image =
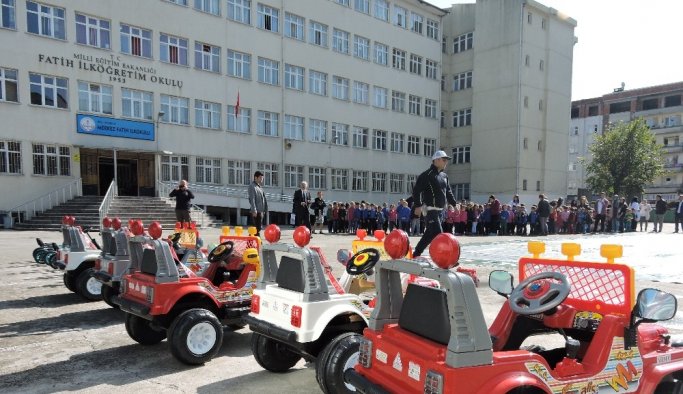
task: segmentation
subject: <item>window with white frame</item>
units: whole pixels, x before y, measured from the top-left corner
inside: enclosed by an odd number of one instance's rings
[[[285,64],[285,87],[291,89],[303,91],[304,89],[304,69],[305,68],[288,64]]]
[[[388,105],[388,89],[376,86],[373,86],[374,97],[373,104],[374,107],[386,109]]]
[[[163,155],[161,158],[161,180],[167,182],[176,182],[189,179],[189,159],[187,156],[169,155]]]
[[[453,127],[463,127],[471,125],[471,108],[468,108],[459,110],[453,112]]]
[[[439,39],[439,23],[440,22],[429,19],[427,19],[427,24],[426,33],[427,37],[431,38],[438,41]]]
[[[392,110],[398,112],[405,112],[405,106],[406,94],[402,92],[394,91],[392,91]]]
[[[415,155],[419,155],[420,153],[420,137],[418,136],[414,136],[410,135],[408,136],[407,145],[407,153],[410,154]]]
[[[456,200],[463,200],[461,199],[469,200],[470,198],[470,184],[468,183],[460,183],[458,184],[452,184],[451,186],[452,192]]]
[[[68,83],[67,79],[58,77],[33,73],[29,73],[31,104],[48,107],[68,109]]]
[[[279,115],[278,113],[259,110],[258,112],[257,127],[257,134],[267,136],[271,136],[275,137],[278,136],[278,127]]]
[[[332,184],[331,190],[348,190],[348,169],[339,169],[331,168],[331,178]]]
[[[278,9],[261,4],[258,4],[257,9],[257,27],[266,30],[276,33],[279,32],[279,11]]]
[[[411,53],[410,58],[410,62],[409,69],[411,73],[421,75],[422,65],[422,57],[419,56]]]
[[[417,179],[417,175],[411,174],[407,174],[406,177],[406,184],[408,189],[408,193],[411,193],[413,189]]]
[[[434,153],[436,150],[436,139],[426,138],[424,138],[423,142],[424,156],[426,156],[431,157]]]
[[[425,112],[424,116],[428,118],[431,118],[436,119],[437,115],[437,101],[435,100],[429,99],[425,99]]]
[[[454,39],[453,46],[453,52],[456,53],[464,52],[464,51],[472,49],[473,45],[473,34],[474,33],[470,32],[465,34],[460,35]]]
[[[284,167],[285,187],[290,188],[298,188],[303,181],[304,177],[304,167],[295,165],[285,165]]]
[[[21,142],[5,140],[0,140],[0,174],[22,174],[21,146]]]
[[[459,146],[452,149],[453,164],[461,164],[470,163],[470,154],[471,146]]]
[[[421,102],[421,98],[417,96],[413,95],[409,95],[409,114],[414,115],[420,115]]]
[[[195,99],[195,125],[198,127],[214,129],[221,129],[221,104]]]
[[[392,64],[393,68],[394,68],[405,71],[406,67],[406,51],[401,50],[397,48],[393,48]]]
[[[427,78],[436,80],[437,78],[437,62],[433,60],[427,59],[425,61],[425,75]]]
[[[375,63],[386,66],[387,64],[388,66],[388,46],[384,44],[377,42],[375,42],[374,47],[374,59]]]
[[[335,0],[338,4],[348,7],[349,5],[349,0]]]
[[[187,6],[188,4],[187,0],[164,0],[181,6]]]
[[[309,70],[309,92],[315,94],[323,96],[327,96],[327,75],[328,74],[312,70]]]
[[[540,180],[537,180],[536,183],[536,191],[540,191],[541,189],[541,184]]]
[[[361,59],[365,60],[369,60],[369,56],[370,40],[361,36],[355,35],[354,38],[354,56]]]
[[[77,43],[103,49],[110,49],[111,42],[110,38],[111,34],[111,26],[110,21],[78,13],[75,14],[76,23],[76,39]]]
[[[195,41],[195,67],[202,70],[219,73],[220,71],[220,64],[221,48],[217,46],[212,45]]]
[[[121,53],[148,58],[152,58],[152,44],[151,37],[152,33],[151,30],[135,27],[121,23],[120,28]]]
[[[251,0],[228,0],[228,18],[234,21],[246,24],[250,24]]]
[[[71,176],[70,166],[71,167],[70,147],[65,146],[53,145],[37,144],[32,144],[33,160],[33,175],[60,176]]]
[[[162,94],[160,97],[161,105],[161,111],[165,113],[161,116],[161,121],[174,124],[185,125],[189,125],[189,99],[187,98],[166,95]]]
[[[392,152],[399,153],[403,153],[404,151],[404,147],[405,135],[401,133],[393,132],[391,132],[390,141],[390,151]]]
[[[320,46],[324,47],[328,47],[328,26],[324,24],[314,21],[310,21],[309,34],[309,43]]]
[[[356,170],[352,170],[352,191],[367,191],[368,171]]]
[[[287,12],[285,12],[285,36],[291,38],[302,41],[305,39],[304,35],[304,31],[305,21],[303,17]]]
[[[197,10],[215,15],[220,15],[220,4],[219,0],[194,0],[194,8]]]
[[[372,147],[373,150],[386,151],[387,149],[387,131],[375,129],[373,130]]]
[[[332,89],[332,97],[342,100],[349,100],[349,79],[337,76],[333,76]]]
[[[309,119],[309,137],[310,141],[323,143],[327,142],[327,121],[316,119]]]
[[[568,167],[568,171],[572,172],[575,171],[576,171],[576,163],[572,162],[569,162]]]
[[[302,117],[290,115],[285,115],[284,120],[284,128],[283,133],[285,138],[296,140],[303,140],[304,130],[304,118]]]
[[[408,11],[400,6],[394,5],[393,10],[394,8],[393,21],[394,25],[404,28],[407,28],[407,21]]]
[[[264,174],[263,183],[263,187],[275,187],[279,186],[279,179],[278,164],[274,163],[260,162],[256,162],[256,170],[260,171]]]
[[[387,0],[374,0],[374,17],[381,20],[389,22],[389,4]]]
[[[422,34],[423,30],[424,18],[421,14],[411,13],[411,30],[416,33],[421,34]]]
[[[356,148],[360,148],[367,149],[368,147],[369,133],[369,129],[362,127],[354,126],[353,129],[352,142],[352,146]]]
[[[78,82],[79,102],[79,110],[83,112],[87,112],[105,114],[111,115],[113,112],[113,107],[112,86],[80,81]]]
[[[196,182],[201,183],[217,184],[221,184],[221,159],[217,159],[203,158],[197,157],[196,159],[195,166]]]
[[[239,52],[232,50],[227,50],[228,68],[228,75],[239,78],[250,80],[251,78],[251,55],[245,53]]]
[[[363,13],[368,14],[370,13],[370,0],[354,0],[354,8],[355,10]]]
[[[66,9],[42,4],[31,1],[26,1],[27,19],[27,32],[62,40],[66,39],[65,24],[65,10]]]
[[[227,183],[231,185],[249,185],[252,179],[251,172],[251,163],[248,161],[228,160],[228,178]]]
[[[372,187],[371,191],[376,192],[386,192],[386,184],[387,174],[384,172],[372,172]]]
[[[279,85],[279,62],[274,60],[258,57],[258,81],[264,83],[272,85]]]
[[[442,52],[443,54],[447,54],[447,43],[448,41],[446,36],[442,37]]]
[[[340,123],[332,122],[331,127],[331,138],[332,138],[331,142],[336,145],[348,146],[349,142],[349,125]]]
[[[355,103],[366,104],[366,106],[369,102],[369,84],[358,81],[354,81],[353,90],[353,100]]]
[[[320,167],[308,167],[309,179],[308,181],[310,189],[319,190],[327,190],[327,172],[326,168]]]
[[[2,0],[0,3],[0,27],[10,29],[16,29],[16,11],[15,0]]]
[[[453,91],[458,91],[468,89],[472,87],[472,71],[468,71],[463,73],[460,73],[454,76],[453,87]]]
[[[345,31],[334,28],[333,31],[332,42],[332,46],[333,50],[340,53],[349,54],[349,33]]]
[[[236,116],[235,111],[236,106],[229,105],[227,108],[227,127],[228,131],[231,131],[243,133],[250,133],[250,129],[251,109],[239,106],[239,112]]]
[[[151,92],[134,90],[125,88],[122,88],[122,114],[124,117],[147,120],[153,120],[153,93]]]
[[[406,177],[402,174],[389,173],[390,187],[390,193],[404,193],[404,177]]]

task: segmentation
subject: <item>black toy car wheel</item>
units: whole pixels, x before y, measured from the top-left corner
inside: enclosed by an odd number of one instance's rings
[[[102,286],[101,282],[97,281],[92,275],[94,271],[91,267],[81,272],[78,276],[76,280],[76,292],[84,298],[89,301],[98,301],[102,299],[102,291],[101,293]]]
[[[41,247],[37,247],[39,248],[35,248],[32,253],[32,256],[35,262],[41,264],[43,263],[38,257],[41,253],[45,251],[45,248]]]
[[[130,337],[137,342],[143,345],[153,345],[163,341],[166,337],[166,332],[162,330],[156,330],[151,326],[151,322],[138,316],[127,313],[125,323],[126,330]]]
[[[108,305],[116,309],[119,309],[119,305],[113,303],[112,299],[119,294],[119,291],[110,286],[102,284],[101,291],[103,301]]]
[[[285,372],[294,366],[302,357],[290,349],[285,345],[277,341],[259,334],[253,333],[251,341],[252,352],[257,362],[265,369],[272,372]]]
[[[348,369],[353,368],[358,361],[360,348],[360,344],[362,336],[354,332],[346,332],[335,337],[325,348],[316,361],[316,379],[324,393],[352,393],[356,392],[354,387],[344,382],[344,372]]]
[[[63,281],[66,288],[72,292],[76,292],[76,281],[74,277],[69,272],[65,272],[63,275]]]
[[[46,264],[45,257],[49,251],[50,250],[45,249],[41,249],[37,251],[34,257],[37,263],[38,262],[40,264]]]
[[[54,268],[56,268],[57,254],[57,252],[53,251],[51,251],[46,254],[44,258],[46,264]]]
[[[198,365],[203,364],[215,356],[221,348],[223,339],[223,328],[221,323],[218,319],[211,311],[199,308],[186,310],[176,318],[168,332],[171,351],[174,357],[185,364],[194,365]]]

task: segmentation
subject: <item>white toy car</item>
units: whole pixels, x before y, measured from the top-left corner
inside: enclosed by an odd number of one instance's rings
[[[72,216],[63,219],[62,231],[64,240],[63,248],[58,251],[56,266],[64,270],[64,284],[70,290],[78,294],[87,300],[92,301],[96,301],[101,299],[101,283],[92,277],[93,270],[96,260],[100,257],[101,251],[95,240],[89,236],[89,234],[80,227],[75,225],[75,218]]]

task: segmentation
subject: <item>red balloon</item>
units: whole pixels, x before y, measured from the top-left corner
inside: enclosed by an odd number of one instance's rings
[[[102,223],[104,228],[110,228],[112,226],[112,222],[110,218],[107,216],[103,219]]]
[[[162,227],[159,222],[155,221],[149,225],[148,232],[150,236],[154,239],[158,239],[161,237],[162,233]]]
[[[449,269],[457,266],[460,255],[460,244],[454,235],[449,233],[441,233],[434,238],[429,247],[429,252],[432,259],[438,267],[445,269]]]
[[[62,217],[62,224],[67,225],[68,225],[69,220],[69,216],[66,215]]]
[[[68,216],[69,219],[68,220],[67,224],[71,226],[74,226],[76,221],[76,220],[75,216]]]
[[[279,227],[275,224],[269,224],[264,231],[264,235],[266,239],[269,243],[275,243],[279,241],[281,237],[281,231]]]
[[[305,247],[309,242],[310,244],[311,235],[310,230],[305,226],[300,226],[295,229],[293,236],[294,240],[297,245],[301,247]]]
[[[144,234],[144,228],[143,224],[141,220],[133,220],[130,226],[131,231],[135,236],[139,236]]]
[[[356,234],[359,239],[362,240],[367,236],[367,231],[364,229],[357,229]]]
[[[394,230],[384,239],[384,246],[385,250],[389,256],[393,259],[399,259],[405,257],[408,252],[410,248],[408,235],[402,230]]]
[[[384,231],[385,230],[375,230],[373,234],[376,239],[381,242],[385,237],[386,235]]]
[[[118,231],[121,227],[121,220],[117,217],[112,220],[112,225],[114,229]]]

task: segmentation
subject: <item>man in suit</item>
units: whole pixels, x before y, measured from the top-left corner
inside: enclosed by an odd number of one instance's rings
[[[248,191],[248,195],[250,206],[251,219],[252,224],[256,229],[257,231],[255,235],[259,237],[262,227],[263,219],[267,214],[268,206],[262,186],[264,175],[261,171],[256,171],[253,177],[253,181],[249,186]]]
[[[293,201],[295,211],[296,221],[296,226],[305,225],[311,231],[310,216],[309,207],[311,203],[311,198],[307,182],[303,181],[300,185],[300,189],[296,190],[294,194]]]
[[[683,233],[683,194],[679,194],[679,198],[677,203],[675,207],[675,233],[679,232],[679,224],[681,224],[681,230]]]

